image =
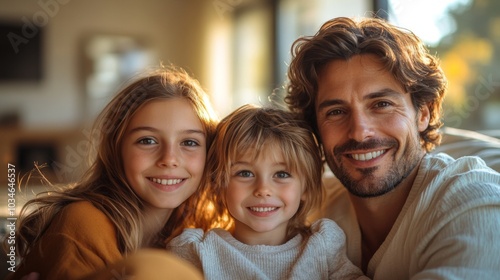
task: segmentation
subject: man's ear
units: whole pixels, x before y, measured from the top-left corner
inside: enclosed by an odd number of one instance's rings
[[[420,108],[417,115],[417,124],[419,132],[422,132],[428,127],[430,119],[430,112],[429,108],[427,104],[426,104]]]

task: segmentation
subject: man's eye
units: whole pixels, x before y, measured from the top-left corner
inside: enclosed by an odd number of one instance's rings
[[[138,142],[139,144],[150,145],[157,144],[157,143],[154,139],[150,138],[142,138],[144,139],[140,139]]]
[[[343,112],[342,110],[338,109],[331,109],[333,110],[329,110],[327,113],[327,115],[333,115],[333,116],[342,114]]]
[[[237,176],[244,177],[251,177],[253,176],[252,172],[248,171],[249,170],[245,170],[237,172]]]
[[[182,145],[185,146],[199,146],[199,143],[197,141],[191,140],[186,140],[182,142]]]
[[[376,107],[381,108],[391,106],[391,103],[386,101],[379,101],[381,102],[376,103]]]

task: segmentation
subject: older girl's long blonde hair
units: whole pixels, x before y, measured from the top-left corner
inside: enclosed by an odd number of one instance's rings
[[[155,70],[136,80],[119,92],[103,110],[93,127],[93,137],[97,142],[94,158],[90,167],[79,182],[62,191],[53,191],[40,194],[35,198],[26,203],[21,212],[17,234],[17,250],[21,258],[27,255],[45,232],[53,219],[64,206],[76,201],[89,201],[109,218],[116,228],[119,249],[121,253],[125,255],[138,249],[141,245],[143,235],[142,230],[144,219],[142,214],[143,202],[134,192],[126,179],[122,163],[122,157],[120,149],[125,129],[135,112],[144,104],[152,100],[175,98],[184,98],[191,103],[203,126],[206,134],[208,148],[212,141],[218,120],[212,109],[207,96],[197,81],[188,75],[184,70],[171,66]],[[211,213],[196,211],[202,196],[196,193],[173,211],[167,223],[151,245],[161,247],[166,238],[179,234],[185,227],[194,226],[208,229],[212,220]]]

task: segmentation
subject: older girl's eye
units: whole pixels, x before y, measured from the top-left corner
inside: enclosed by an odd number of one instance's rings
[[[252,177],[253,175],[254,174],[250,171],[246,170],[243,170],[236,173],[236,175],[240,177]]]
[[[152,138],[143,138],[138,141],[139,144],[148,145],[150,145],[157,144],[156,140],[155,140]]]
[[[197,141],[191,140],[186,140],[182,142],[182,145],[185,146],[199,146],[199,143]]]
[[[275,176],[275,177],[280,178],[287,178],[291,177],[291,174],[287,172],[283,171],[280,171],[276,173]]]

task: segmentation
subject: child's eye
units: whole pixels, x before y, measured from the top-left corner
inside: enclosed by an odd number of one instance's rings
[[[149,145],[158,144],[156,140],[152,138],[143,138],[139,140],[138,141],[137,143],[145,145]]]
[[[245,170],[243,170],[236,173],[236,175],[240,177],[253,177],[253,173],[251,171]]]
[[[184,146],[199,146],[199,143],[197,141],[191,140],[186,140],[182,142],[181,145]]]
[[[287,172],[283,171],[280,171],[276,173],[275,176],[275,177],[280,178],[287,178],[291,177],[291,174]]]

